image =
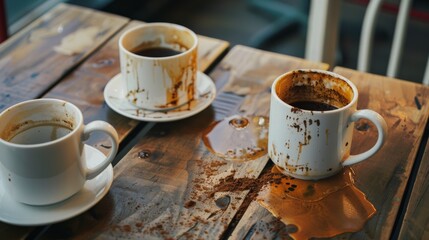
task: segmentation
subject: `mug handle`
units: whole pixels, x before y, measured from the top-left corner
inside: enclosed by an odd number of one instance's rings
[[[101,173],[105,168],[107,168],[116,155],[118,148],[118,135],[116,131],[109,123],[102,121],[93,121],[88,124],[84,127],[83,136],[84,141],[88,139],[93,131],[100,131],[106,133],[109,137],[111,141],[112,146],[110,152],[106,158],[100,163],[95,167],[90,169],[88,168],[85,169],[86,177],[87,180],[91,179],[95,177]]]
[[[362,161],[370,157],[376,153],[380,149],[384,143],[388,133],[387,129],[387,125],[384,119],[381,115],[374,111],[366,109],[362,110],[358,110],[352,114],[350,119],[353,123],[360,119],[367,119],[371,121],[376,127],[378,131],[378,137],[377,141],[372,148],[362,153],[355,155],[350,155],[341,165],[346,166],[351,165]]]

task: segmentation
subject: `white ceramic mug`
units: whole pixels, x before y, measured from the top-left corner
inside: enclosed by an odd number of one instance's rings
[[[302,179],[319,179],[331,176],[338,172],[345,166],[357,163],[369,158],[381,148],[387,135],[387,126],[385,120],[377,113],[371,110],[357,110],[358,91],[355,85],[349,80],[337,74],[328,71],[304,69],[288,72],[278,77],[272,85],[271,94],[269,135],[268,151],[270,158],[283,173]],[[350,155],[354,122],[362,118],[371,121],[376,127],[378,131],[378,138],[374,146],[365,152],[355,155]],[[319,106],[313,102],[324,103]],[[329,111],[330,106],[336,109]]]
[[[125,32],[119,39],[119,43],[121,75],[126,86],[126,97],[130,103],[140,108],[152,110],[165,110],[178,107],[194,99],[196,91],[197,65],[197,57],[198,39],[196,34],[187,28],[179,25],[168,23],[149,23],[140,25]]]
[[[38,99],[19,103],[7,109],[0,114],[0,176],[3,187],[16,201],[32,205],[43,205],[55,203],[66,199],[78,192],[83,187],[86,180],[94,178],[108,166],[116,155],[118,148],[118,135],[114,128],[108,123],[101,121],[93,121],[85,126],[81,111],[74,105],[65,101],[54,99]],[[89,169],[83,152],[84,146],[83,141],[87,140],[93,131],[100,131],[108,135],[112,145],[109,155],[94,168]]]

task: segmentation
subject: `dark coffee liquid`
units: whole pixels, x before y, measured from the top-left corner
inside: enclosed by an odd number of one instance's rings
[[[324,103],[320,102],[310,101],[297,101],[289,104],[300,109],[314,111],[326,111],[338,109],[337,107]]]
[[[181,53],[183,52],[179,51],[169,48],[162,47],[142,48],[137,47],[134,51],[133,49],[132,52],[136,54],[141,56],[152,57],[166,57],[176,55]]]

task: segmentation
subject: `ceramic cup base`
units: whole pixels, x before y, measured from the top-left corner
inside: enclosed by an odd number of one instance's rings
[[[328,173],[324,174],[316,175],[312,176],[303,174],[296,174],[289,172],[282,168],[276,165],[275,166],[278,171],[285,175],[293,177],[298,179],[307,180],[318,180],[328,178],[333,176],[341,172],[342,170],[342,168],[335,170],[329,171]]]

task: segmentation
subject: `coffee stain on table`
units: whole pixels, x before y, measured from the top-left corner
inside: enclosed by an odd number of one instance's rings
[[[58,53],[69,56],[72,56],[84,52],[85,50],[93,45],[99,32],[99,28],[94,26],[80,29],[68,35],[62,39],[60,45],[54,46],[54,50]]]
[[[230,161],[241,162],[255,160],[267,154],[268,146],[268,130],[269,118],[262,116],[243,116],[235,115],[213,123],[203,131],[202,138],[203,142],[209,151],[218,156]]]
[[[290,236],[296,239],[309,239],[314,237],[319,238],[333,237],[339,234],[347,232],[356,232],[362,229],[367,221],[375,214],[376,210],[374,206],[367,200],[365,195],[354,185],[353,172],[350,168],[345,168],[343,172],[332,177],[326,179],[315,181],[308,181],[297,179],[284,175],[280,181],[271,182],[262,188],[258,195],[257,202],[288,226],[294,226],[295,230],[289,232]],[[274,166],[273,172],[279,172]]]
[[[39,28],[32,31],[29,37],[29,41],[32,42],[42,41],[48,38],[50,38],[58,35],[59,34],[63,33],[64,29],[64,28],[66,24],[61,23],[51,28]]]

